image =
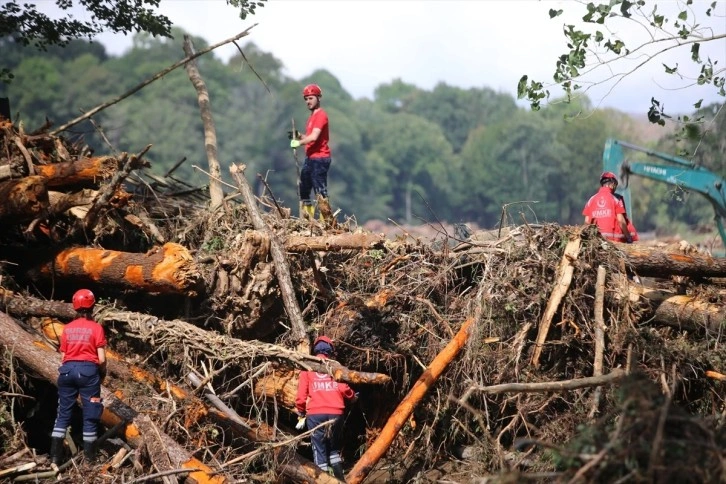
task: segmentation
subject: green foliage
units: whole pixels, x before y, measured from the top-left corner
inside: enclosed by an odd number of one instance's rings
[[[0,8],[0,37],[10,35],[19,43],[26,46],[31,45],[43,50],[52,45],[65,46],[70,40],[84,37],[90,39],[102,32],[106,31],[127,33],[132,32],[147,32],[155,36],[170,36],[171,22],[166,16],[154,13],[153,7],[158,7],[161,0],[86,0],[77,2],[89,11],[91,16],[90,20],[84,21],[78,20],[70,13],[58,19],[52,19],[47,15],[37,10],[34,4],[18,4],[16,0],[11,0]],[[65,12],[74,7],[74,0],[56,0],[55,3],[59,9]]]
[[[593,108],[586,98],[573,103],[555,102],[536,113],[517,108],[512,97],[487,88],[461,89],[441,83],[430,91],[397,80],[377,87],[375,100],[354,99],[329,71],[320,70],[301,80],[287,77],[279,60],[250,43],[227,63],[210,54],[196,60],[208,89],[217,137],[218,156],[226,182],[233,183],[227,170],[231,162],[247,164],[245,173],[256,194],[266,190],[258,176],[264,178],[278,201],[289,208],[297,205],[296,167],[286,134],[294,117],[297,129],[303,130],[309,113],[301,97],[301,87],[308,82],[320,83],[324,91],[323,106],[329,114],[333,160],[329,178],[330,200],[336,209],[362,223],[374,219],[402,222],[473,222],[485,228],[498,225],[504,204],[509,222],[550,221],[571,224],[580,223],[583,204],[596,189],[604,140],[611,136],[640,144],[625,114]],[[18,81],[6,86],[12,108],[29,132],[38,128],[48,116],[57,125],[123,93],[182,58],[181,40],[186,32],[172,28],[173,38],[159,38],[146,33],[135,34],[132,48],[122,56],[109,58],[101,46],[76,39],[64,49],[49,47],[47,52],[25,50],[11,39],[0,39]],[[194,167],[206,168],[206,151],[196,92],[183,69],[178,69],[93,117],[114,148],[107,146],[90,123],[80,123],[64,135],[81,136],[100,154],[116,151],[137,152],[149,144],[153,145],[147,156],[154,174],[162,175],[183,157],[187,159],[173,175],[194,187],[205,187],[209,179]],[[668,224],[711,224],[712,213],[692,196],[671,197],[663,186],[634,191],[635,223],[641,231]],[[697,109],[688,125],[693,134],[671,142],[710,169],[723,170],[723,115],[718,104]],[[207,45],[203,39],[193,38],[196,48]]]
[[[553,77],[554,83],[562,89],[569,103],[578,92],[584,92],[596,85],[612,83],[613,88],[624,78],[667,51],[690,48],[692,63],[701,66],[695,85],[711,85],[718,95],[726,97],[724,69],[710,59],[703,60],[700,55],[701,44],[709,42],[723,42],[726,32],[714,30],[697,22],[697,14],[711,17],[716,1],[708,7],[705,3],[697,5],[705,10],[697,13],[691,1],[679,5],[678,15],[670,19],[658,12],[658,2],[652,2],[652,7],[646,7],[646,1],[611,0],[603,3],[585,3],[586,12],[582,19],[584,26],[565,25],[563,29],[567,50],[556,59]],[[517,88],[518,98],[527,100],[532,110],[540,110],[543,100],[550,99],[550,87],[523,74]],[[621,33],[628,31],[611,25],[624,25],[625,21],[637,23],[650,34],[644,42],[620,37]],[[651,123],[663,125],[670,116],[665,113],[660,101],[651,97],[651,107],[647,114]],[[636,68],[622,69],[622,73],[613,74],[619,61],[632,60],[631,53],[639,55]],[[666,74],[686,79],[680,69],[663,64]],[[584,30],[591,26],[606,26],[607,35],[597,28],[592,32]],[[559,17],[562,11],[549,10],[549,18]]]

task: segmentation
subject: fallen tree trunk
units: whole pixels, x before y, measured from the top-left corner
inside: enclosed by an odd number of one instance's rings
[[[474,320],[470,318],[464,322],[456,335],[434,359],[393,413],[379,435],[357,462],[346,478],[346,482],[350,484],[356,484],[363,481],[375,465],[386,452],[398,433],[412,413],[415,407],[463,348],[468,340]]]
[[[713,304],[693,296],[681,295],[675,295],[671,293],[642,286],[627,285],[621,288],[621,294],[625,294],[626,286],[628,295],[632,301],[640,300],[647,303],[652,310],[647,316],[659,323],[678,328],[693,331],[722,334],[726,326],[726,307],[721,304]]]
[[[346,233],[333,235],[315,237],[295,236],[287,236],[284,241],[285,249],[289,252],[324,251],[359,250],[373,249],[383,244],[386,239],[381,235],[369,233]]]
[[[634,244],[618,244],[617,246],[626,256],[628,262],[639,276],[650,277],[668,277],[672,275],[681,275],[693,277],[726,277],[726,258],[715,258],[707,254],[670,251],[665,251],[661,249]]]
[[[202,484],[208,483],[221,484],[227,480],[215,475],[213,470],[189,454],[169,436],[158,429],[148,416],[139,413],[129,407],[106,388],[102,386],[101,395],[104,401],[104,410],[101,420],[104,425],[112,427],[120,422],[127,422],[124,434],[129,444],[136,447],[145,441],[153,453],[153,448],[142,437],[144,429],[152,431],[148,433],[156,436],[163,448],[158,450],[168,456],[172,468],[194,469],[187,478],[190,482]],[[7,315],[0,313],[0,342],[10,354],[47,381],[55,384],[57,380],[57,370],[60,365],[60,356],[50,346],[32,336],[21,328]]]
[[[110,177],[119,170],[126,156],[125,153],[121,159],[111,156],[103,156],[88,158],[82,158],[72,161],[57,163],[52,163],[41,165],[34,165],[35,173],[45,178],[45,182],[48,187],[57,187],[76,186],[95,187],[99,186],[102,181]]]
[[[94,316],[97,321],[118,322],[126,325],[130,328],[129,336],[148,341],[155,337],[180,344],[190,341],[200,342],[194,348],[202,348],[211,356],[219,357],[215,349],[221,347],[226,348],[229,354],[253,358],[258,357],[278,361],[289,366],[330,374],[335,380],[355,384],[373,384],[382,385],[390,383],[391,379],[388,375],[350,370],[334,360],[322,360],[314,356],[290,350],[283,347],[255,340],[245,341],[210,332],[181,320],[164,321],[149,315],[127,311],[120,311],[97,303]],[[76,317],[76,313],[69,302],[45,301],[30,297],[18,295],[0,287],[0,308],[17,317],[33,316],[55,318],[68,321]]]
[[[233,164],[230,168],[230,172],[237,182],[238,188],[244,199],[252,221],[255,228],[266,233],[270,241],[270,250],[275,266],[277,278],[286,312],[292,327],[293,338],[300,351],[309,351],[310,347],[308,332],[299,307],[292,284],[290,272],[282,246],[274,232],[268,228],[257,209],[255,200],[244,176],[245,165],[240,166]]]
[[[146,253],[131,253],[91,248],[79,247],[67,249],[56,255],[53,260],[30,272],[31,278],[51,278],[78,281],[92,286],[105,285],[155,293],[175,293],[196,296],[202,283],[202,276],[187,249],[177,243],[167,243]]]
[[[5,223],[16,223],[31,220],[39,215],[49,207],[49,199],[46,185],[43,177],[37,176],[30,176],[19,179],[14,179],[2,182],[0,184],[0,218]]]

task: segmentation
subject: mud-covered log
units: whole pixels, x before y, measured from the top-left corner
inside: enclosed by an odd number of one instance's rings
[[[694,277],[726,277],[726,258],[716,258],[706,254],[698,253],[688,253],[681,251],[665,250],[653,247],[648,247],[637,244],[618,244],[618,248],[624,252],[628,262],[639,276],[650,277],[668,277],[672,275],[680,275]]]
[[[6,223],[14,223],[31,220],[39,215],[49,207],[49,199],[47,189],[44,178],[39,176],[30,176],[24,178],[5,181],[0,183],[0,220]]]
[[[122,165],[121,159],[111,156],[98,156],[100,157],[82,158],[72,161],[39,165],[34,165],[35,172],[44,178],[48,187],[84,186],[89,187],[98,187],[102,181],[112,176]]]
[[[188,475],[187,479],[192,482],[201,484],[210,483],[221,484],[227,481],[223,478],[215,475],[210,468],[192,456],[169,436],[158,429],[148,416],[137,412],[128,406],[105,387],[102,387],[101,395],[104,401],[104,411],[102,417],[102,423],[107,426],[113,426],[120,422],[127,422],[124,434],[130,445],[137,446],[144,442],[142,435],[144,429],[152,430],[152,434],[156,436],[164,447],[158,451],[165,452],[173,468],[197,469]],[[15,358],[20,361],[37,375],[50,382],[55,384],[57,379],[57,370],[60,365],[60,356],[54,349],[41,340],[32,336],[21,328],[7,315],[0,313],[0,343]]]
[[[179,244],[167,243],[146,253],[131,253],[91,248],[79,247],[67,249],[56,255],[53,260],[44,264],[36,270],[31,271],[30,277],[52,278],[80,282],[91,286],[102,285],[155,293],[175,293],[195,296],[201,288],[202,276],[187,249]]]
[[[385,241],[385,237],[379,234],[365,233],[349,233],[326,236],[305,237],[307,236],[286,236],[284,243],[285,249],[289,252],[324,251],[359,250],[371,249],[381,245]]]

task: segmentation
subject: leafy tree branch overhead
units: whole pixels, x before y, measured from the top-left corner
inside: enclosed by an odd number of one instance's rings
[[[704,44],[723,45],[726,34],[726,10],[723,3],[698,1],[657,2],[618,0],[602,3],[578,1],[567,8],[585,8],[581,25],[563,24],[563,34],[566,40],[567,50],[556,59],[552,83],[541,82],[523,74],[518,84],[518,98],[528,100],[533,111],[540,109],[542,102],[550,99],[550,89],[560,86],[568,103],[574,96],[585,93],[596,86],[604,87],[611,93],[625,78],[648,65],[659,63],[662,75],[674,77],[679,83],[678,89],[686,89],[695,86],[710,86],[718,96],[726,97],[726,69],[718,60],[702,54]],[[670,116],[661,102],[651,95],[648,116],[649,121],[663,126]],[[668,64],[664,57],[676,50],[688,50],[688,65]],[[704,99],[690,92],[686,95],[694,95],[693,107],[699,109]],[[563,10],[549,9],[550,18],[554,19],[563,15]],[[656,84],[662,83],[660,79],[653,79]],[[692,121],[685,117],[681,121]]]
[[[37,9],[36,5],[27,3],[20,4],[17,0],[8,0],[0,8],[0,38],[8,36],[20,45],[45,50],[50,46],[66,46],[71,40],[84,38],[91,40],[101,32],[128,33],[145,32],[153,36],[172,37],[171,31],[172,23],[169,18],[156,12],[162,0],[55,0],[56,7],[63,13],[57,18],[52,18]],[[257,7],[263,7],[265,0],[226,0],[227,4],[237,8],[242,19],[254,14]],[[11,71],[4,68],[0,70],[0,82],[7,82],[13,78]],[[75,18],[79,10],[85,10],[90,16],[90,20],[79,20]]]

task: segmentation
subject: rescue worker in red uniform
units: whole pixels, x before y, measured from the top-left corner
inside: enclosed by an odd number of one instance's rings
[[[57,382],[58,394],[58,407],[57,416],[51,436],[51,462],[57,465],[62,462],[63,442],[77,398],[80,394],[83,416],[83,449],[87,459],[94,460],[96,451],[94,444],[97,437],[97,430],[103,407],[100,395],[101,384],[106,374],[106,357],[105,348],[107,343],[102,326],[92,319],[92,311],[95,304],[95,295],[89,289],[80,289],[72,297],[73,308],[77,311],[78,317],[64,327],[60,340],[61,365]]]
[[[299,196],[302,203],[303,213],[302,215],[312,220],[314,217],[315,207],[310,196],[312,190],[316,196],[319,195],[326,199],[328,198],[327,177],[332,160],[329,144],[329,122],[327,114],[321,106],[322,90],[317,84],[309,84],[303,90],[303,97],[311,113],[307,122],[305,135],[298,138],[295,132],[289,146],[294,149],[302,145],[305,146],[306,155],[304,163],[300,173]]]
[[[311,438],[312,442],[315,464],[322,470],[333,474],[337,479],[344,480],[344,474],[342,464],[340,434],[342,429],[343,415],[346,401],[354,402],[357,398],[357,394],[345,383],[334,381],[333,377],[326,373],[319,373],[311,371],[301,371],[299,379],[296,402],[296,407],[298,414],[298,422],[297,429],[301,431],[307,421],[307,429],[313,429],[321,424],[333,420],[334,424],[314,430]],[[319,336],[313,344],[313,355],[326,360],[334,354],[334,347],[332,341],[327,336]]]
[[[582,213],[585,217],[584,224],[596,224],[602,236],[608,240],[619,242],[631,243],[635,240],[629,228],[623,199],[614,193],[618,184],[616,176],[611,172],[602,172],[600,179],[601,189],[587,201]]]

